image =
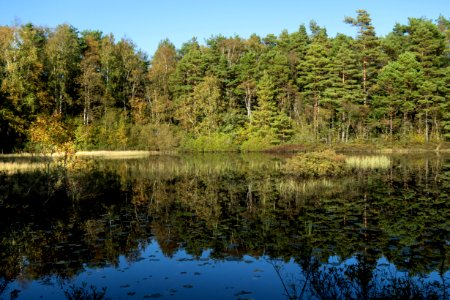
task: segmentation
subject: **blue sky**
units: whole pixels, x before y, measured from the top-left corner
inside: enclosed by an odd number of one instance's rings
[[[330,36],[334,36],[338,32],[354,36],[356,30],[343,23],[344,16],[355,16],[356,9],[365,9],[369,12],[378,35],[384,35],[391,31],[396,21],[406,25],[408,17],[424,17],[435,20],[440,14],[450,19],[450,2],[446,0],[271,0],[189,0],[129,0],[125,1],[109,0],[0,0],[0,25],[12,25],[16,22],[23,24],[29,22],[38,25],[54,27],[62,23],[69,23],[81,31],[88,29],[100,30],[105,33],[113,33],[116,39],[127,37],[134,41],[137,47],[152,55],[162,39],[169,38],[178,48],[185,42],[195,36],[201,42],[213,35],[221,34],[227,36],[237,35],[246,38],[253,33],[263,36],[272,33],[278,35],[284,28],[291,32],[296,31],[300,24],[308,25],[310,20],[314,20],[321,26],[326,27]]]

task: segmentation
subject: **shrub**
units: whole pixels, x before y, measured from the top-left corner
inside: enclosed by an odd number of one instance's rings
[[[345,166],[345,156],[337,154],[332,150],[326,150],[319,152],[309,152],[300,154],[290,159],[288,159],[282,169],[283,173],[303,177],[310,177],[333,176],[345,174],[348,170]]]
[[[246,140],[243,142],[240,149],[244,152],[261,151],[267,150],[273,147],[275,143],[274,142],[275,136],[270,134],[268,134],[264,136],[254,135],[256,136],[251,136]]]
[[[62,153],[65,155],[74,151],[74,147],[73,138],[71,134],[71,131],[63,121],[60,115],[54,115],[50,118],[41,116],[38,116],[35,122],[31,126],[28,132],[29,143],[29,147],[35,151],[32,152],[39,152],[46,154]]]

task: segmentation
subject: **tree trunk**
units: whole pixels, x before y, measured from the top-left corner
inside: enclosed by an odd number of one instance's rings
[[[391,111],[389,115],[389,129],[390,139],[392,142],[393,134],[393,112]]]
[[[314,96],[314,100],[313,117],[313,123],[315,139],[317,142],[318,136],[318,119],[319,109],[319,105],[318,100],[319,102],[318,95],[315,94]]]
[[[407,132],[407,118],[408,120],[407,112],[404,112],[403,117],[403,135],[406,136]]]
[[[245,102],[247,112],[247,116],[251,123],[251,118],[252,114],[251,109],[251,100],[252,96],[251,94],[251,90],[248,86],[246,89]]]
[[[350,116],[348,119],[346,131],[346,141],[345,141],[347,144],[349,137],[350,121]]]
[[[364,102],[364,106],[368,105],[367,104],[367,90],[366,86],[367,74],[367,61],[366,57],[364,57],[363,62],[363,86]]]
[[[437,141],[438,140],[440,140],[439,131],[439,129],[437,120],[437,116],[438,115],[434,114],[433,121],[434,129]]]

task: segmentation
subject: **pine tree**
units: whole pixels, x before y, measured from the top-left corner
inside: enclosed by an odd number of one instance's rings
[[[331,82],[329,74],[330,70],[330,46],[325,29],[319,28],[315,22],[312,22],[310,27],[313,34],[312,41],[309,45],[304,60],[298,65],[299,75],[297,82],[299,85],[302,94],[306,102],[310,104],[313,108],[312,122],[315,139],[318,140],[319,134],[319,111],[320,104],[324,91],[330,86]]]
[[[175,71],[171,77],[171,82],[172,92],[175,99],[183,95],[186,95],[193,91],[194,86],[201,82],[203,77],[205,76],[206,64],[201,48],[196,39],[195,38],[183,45],[179,52],[179,59]]]
[[[359,117],[359,108],[358,101],[361,97],[361,92],[359,88],[358,81],[359,70],[358,69],[358,59],[354,50],[354,40],[344,35],[339,35],[333,40],[332,45],[330,67],[330,86],[325,90],[323,102],[329,107],[333,114],[332,119],[336,113],[337,119],[330,124],[330,128],[338,127],[337,134],[337,138],[344,142],[349,141],[350,129],[351,126],[355,126],[355,122]]]
[[[258,107],[254,113],[251,123],[248,123],[250,135],[255,135],[264,138],[270,137],[272,144],[277,144],[283,141],[287,141],[293,134],[291,122],[285,113],[279,110],[276,103],[276,94],[277,90],[273,81],[273,80],[269,74],[265,72],[258,83],[257,87]]]
[[[420,97],[420,84],[422,83],[424,76],[422,68],[420,64],[413,53],[409,52],[405,52],[399,56],[398,60],[390,63],[381,70],[379,77],[379,84],[381,88],[386,94],[384,98],[378,104],[384,108],[386,108],[389,115],[389,132],[392,139],[393,132],[393,120],[397,112],[401,113],[403,117],[402,124],[404,136],[411,131],[412,125],[410,116],[417,110],[417,101]]]
[[[362,69],[362,85],[363,101],[364,105],[368,105],[369,93],[371,86],[375,79],[377,71],[376,66],[378,53],[379,41],[376,35],[375,30],[372,24],[372,20],[369,14],[366,10],[357,10],[357,18],[346,17],[345,22],[357,28],[358,30],[356,48],[360,56],[360,60]]]

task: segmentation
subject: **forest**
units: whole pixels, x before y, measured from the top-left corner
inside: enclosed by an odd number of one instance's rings
[[[287,144],[408,143],[440,143],[450,140],[450,20],[442,16],[435,20],[411,17],[407,24],[396,24],[390,33],[382,37],[377,35],[369,13],[359,9],[353,17],[345,17],[344,22],[354,28],[355,37],[339,34],[331,38],[325,29],[314,21],[294,32],[283,31],[278,35],[239,37],[213,36],[202,43],[193,37],[178,49],[168,40],[161,41],[151,58],[128,39],[116,40],[113,35],[94,30],[80,32],[68,23],[51,28],[30,24],[0,27],[0,151],[4,153],[25,151],[110,150],[119,149],[217,151],[256,151]]]

